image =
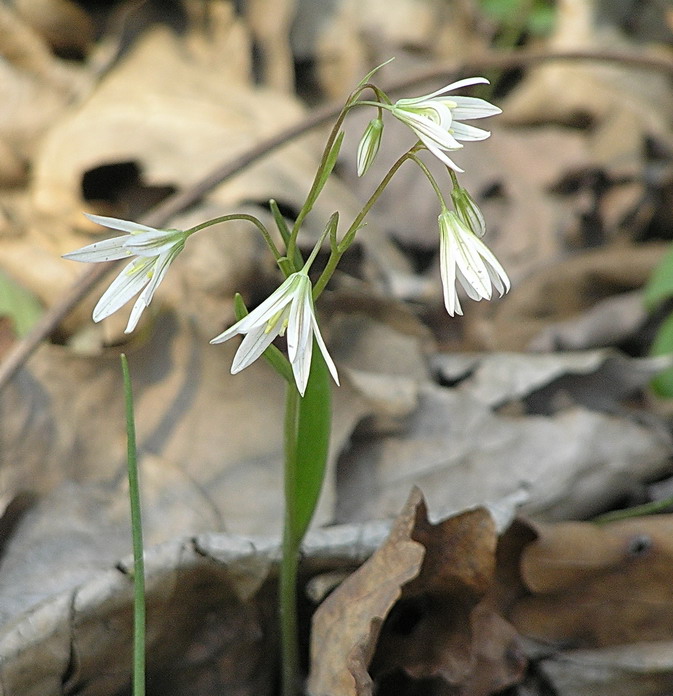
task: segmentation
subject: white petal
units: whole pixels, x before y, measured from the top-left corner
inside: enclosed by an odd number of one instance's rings
[[[459,279],[473,299],[481,298],[490,299],[492,290],[489,274],[485,264],[480,254],[480,250],[487,247],[470,231],[466,228],[454,212],[441,214],[440,219],[440,226],[450,248],[450,254],[457,268],[462,275]],[[470,287],[475,291],[476,296],[470,291]]]
[[[485,299],[490,299],[492,295],[492,288],[488,271],[485,264],[480,255],[474,247],[473,242],[479,242],[478,238],[470,232],[468,232],[461,236],[457,235],[455,237],[456,263],[457,267],[462,273],[466,281],[474,290],[479,297]],[[473,295],[471,299],[477,299]]]
[[[238,349],[233,361],[230,373],[235,374],[241,371],[258,359],[278,335],[283,323],[279,321],[274,327],[267,331],[265,326],[259,326],[247,333]]]
[[[438,126],[443,131],[447,131],[451,124],[453,118],[451,109],[443,103],[438,101],[431,101],[420,105],[409,112],[416,115],[420,118],[425,118]]]
[[[314,335],[327,366],[333,378],[337,385],[340,385],[340,383],[336,367],[328,351],[321,334],[318,323],[314,315],[312,318],[313,328]]]
[[[277,290],[250,313],[210,341],[211,344],[218,344],[226,341],[238,334],[246,334],[261,327],[265,331],[268,321],[281,311],[284,307],[292,301],[293,287],[295,282],[293,274],[286,279]],[[277,336],[283,326],[279,326]]]
[[[292,368],[297,388],[302,397],[304,396],[309,378],[312,355],[313,344],[312,339],[307,343],[305,348],[297,353],[294,361],[291,361]]]
[[[130,333],[135,329],[144,309],[149,305],[157,288],[163,279],[172,261],[180,251],[170,254],[165,254],[155,260],[151,278],[146,286],[133,306],[125,332]]]
[[[441,150],[430,140],[425,140],[421,138],[422,141],[429,151],[434,155],[447,166],[455,171],[461,173],[465,171],[457,165]]]
[[[135,234],[139,232],[158,232],[155,228],[149,227],[135,222],[114,218],[102,216],[92,215],[84,213],[85,216],[92,221],[98,224],[109,228],[123,231],[128,233]]]
[[[397,101],[398,105],[400,102],[412,104],[424,101],[463,87],[479,84],[489,84],[489,82],[486,78],[480,77],[474,77],[472,78],[467,78],[454,82],[427,95],[413,99],[401,100]]]
[[[506,292],[505,288],[505,284],[501,276],[491,265],[487,265],[487,269],[493,285],[496,289],[501,297]],[[507,283],[509,280],[507,277]]]
[[[296,289],[296,293],[290,308],[287,334],[288,354],[289,359],[292,364],[298,356],[311,342],[313,307],[311,296],[312,287],[308,276],[302,274],[300,286]]]
[[[459,267],[456,267],[456,275],[457,281],[462,287],[470,299],[477,301],[484,299],[484,298],[474,287],[467,279]]]
[[[210,342],[210,344],[218,344],[223,343],[242,332],[240,330],[241,319],[229,328],[220,334],[213,338]]]
[[[452,253],[452,247],[450,243],[449,233],[444,226],[440,217],[440,271],[446,310],[452,317],[455,314],[462,314],[456,291],[456,271],[455,260]]]
[[[141,232],[136,235],[130,235],[125,243],[125,247],[135,255],[150,257],[159,255],[166,252],[172,248],[179,245],[181,250],[184,246],[184,235],[180,232],[170,232],[155,230],[147,232]]]
[[[313,344],[313,306],[311,294],[312,288],[308,275],[302,274],[300,278],[301,284],[297,289],[296,294],[290,309],[287,334],[288,356],[291,363],[297,387],[301,395],[304,395],[310,372]]]
[[[300,274],[296,273],[291,275],[265,300],[239,322],[238,333],[247,333],[252,329],[259,326],[264,326],[288,305],[292,302],[296,291],[297,277]]]
[[[443,149],[452,150],[461,149],[463,146],[450,135],[448,131],[426,117],[411,113],[407,113],[402,116],[397,116],[413,129],[424,143],[428,140],[432,140],[439,147]]]
[[[479,141],[487,139],[491,135],[490,131],[478,128],[467,124],[459,123],[454,121],[451,129],[454,136],[457,140],[468,141]]]
[[[155,262],[150,259],[133,259],[119,274],[101,297],[93,311],[93,320],[97,322],[107,317],[122,307],[148,283],[150,279],[148,273]]]
[[[476,243],[480,254],[485,260],[487,263],[500,278],[502,282],[505,292],[510,290],[510,281],[506,272],[495,256],[487,246],[480,240],[476,238]],[[499,288],[501,295],[505,293]],[[488,273],[492,276],[490,269]]]
[[[503,112],[501,109],[487,101],[479,98],[464,96],[455,96],[450,99],[457,105],[452,109],[452,115],[455,120],[466,120],[483,118],[497,115]]]
[[[125,241],[130,237],[127,235],[118,237],[99,241],[63,255],[63,258],[83,262],[101,262],[121,259],[133,255],[124,245]]]
[[[142,313],[147,306],[147,304],[141,295],[137,299],[132,308],[124,333],[129,334],[134,331],[141,317]]]

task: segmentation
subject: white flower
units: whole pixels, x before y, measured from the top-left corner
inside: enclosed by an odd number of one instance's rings
[[[378,117],[370,121],[358,146],[357,153],[357,175],[360,177],[366,172],[374,160],[378,152],[380,147],[383,128],[383,123],[382,119]]]
[[[339,384],[338,374],[321,335],[315,315],[312,293],[312,285],[305,269],[288,276],[278,289],[256,308],[223,333],[212,339],[210,343],[223,343],[238,334],[246,334],[232,362],[231,373],[235,374],[247,367],[259,357],[278,335],[283,335],[287,328],[287,342],[288,354],[297,387],[302,396],[305,392],[310,370],[314,336],[335,382]]]
[[[475,119],[488,117],[502,113],[499,108],[482,99],[462,96],[447,97],[442,95],[459,88],[480,83],[489,83],[483,76],[460,80],[430,94],[415,98],[401,99],[392,105],[379,105],[390,111],[397,118],[411,128],[426,147],[446,165],[458,172],[462,171],[444,152],[455,151],[464,147],[459,141],[475,141],[487,139],[491,132],[458,122],[463,119]]]
[[[129,234],[94,243],[64,255],[64,258],[84,262],[102,262],[122,259],[127,257],[136,256],[118,275],[99,300],[93,312],[93,320],[97,322],[111,315],[133,298],[136,294],[141,293],[132,309],[125,333],[129,333],[134,330],[144,309],[148,306],[156,290],[166,273],[170,265],[184,247],[187,234],[179,230],[160,230],[137,223],[114,218],[92,215],[85,215],[92,221],[112,229],[123,231]]]
[[[444,210],[439,216],[440,240],[440,268],[446,309],[451,316],[463,313],[457,293],[456,280],[460,283],[470,298],[476,300],[491,299],[493,286],[497,289],[501,296],[510,289],[510,281],[504,269],[490,250],[464,223],[453,211]]]

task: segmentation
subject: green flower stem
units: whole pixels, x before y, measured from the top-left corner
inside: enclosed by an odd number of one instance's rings
[[[344,120],[350,109],[364,103],[358,101],[359,95],[368,88],[374,90],[377,96],[389,104],[391,103],[385,94],[377,87],[370,83],[360,84],[350,95],[338,116],[325,145],[319,166],[304,204],[298,214],[292,229],[287,247],[287,256],[291,259],[295,259],[297,236],[306,217],[311,211],[316,200],[336,162],[336,158],[343,136],[340,130]]]
[[[397,160],[372,194],[352,223],[339,244],[336,251],[333,249],[322,273],[314,286],[313,294],[314,302],[319,297],[335,271],[342,256],[353,242],[356,234],[361,228],[365,218],[393,177],[405,161],[413,157],[420,147],[415,145]]]
[[[295,259],[297,238],[304,220],[311,210],[320,191],[326,182],[327,176],[335,164],[334,157],[332,157],[334,148],[337,141],[342,124],[350,108],[348,101],[341,111],[331,131],[324,149],[319,166],[313,181],[312,185],[305,202],[298,214],[292,229],[289,242],[287,246],[287,256],[291,259]]]
[[[145,584],[142,527],[136,444],[134,413],[131,381],[126,354],[121,355],[125,403],[127,438],[127,455],[133,553],[134,564],[133,569],[134,596],[133,659],[133,696],[145,696],[145,633],[146,627]]]
[[[452,169],[447,167],[448,170],[451,178],[453,188],[460,188],[459,182],[458,181],[456,172]]]
[[[311,369],[305,394],[302,399],[293,383],[288,385],[286,399],[285,428],[285,470],[284,475],[285,513],[279,583],[279,597],[283,696],[296,696],[298,688],[299,660],[297,642],[297,577],[301,545],[316,508],[322,487],[328,458],[331,421],[331,386],[329,370],[317,345],[314,341]]]
[[[440,202],[442,209],[443,210],[447,209],[447,205],[441,189],[436,180],[424,162],[414,154],[410,158],[417,164],[428,180],[433,188]],[[447,167],[451,176],[452,182],[454,187],[458,186],[457,178],[454,172],[451,168]]]
[[[252,223],[259,229],[264,239],[272,253],[276,261],[283,257],[277,248],[267,229],[259,219],[252,215],[240,213],[242,214],[233,214],[217,217],[195,226],[185,231],[186,234],[190,235],[207,228],[218,224],[235,220],[244,220]]]

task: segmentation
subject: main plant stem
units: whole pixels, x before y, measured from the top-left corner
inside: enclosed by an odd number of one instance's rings
[[[296,696],[299,690],[299,660],[297,620],[297,584],[301,545],[311,521],[319,499],[325,475],[329,449],[331,421],[331,376],[319,347],[314,339],[310,373],[304,397],[300,396],[293,380],[287,387],[285,425],[285,465],[284,476],[285,514],[279,584],[279,593],[282,675],[282,696]]]
[[[297,679],[299,667],[297,628],[297,576],[299,557],[299,545],[301,541],[296,539],[294,520],[294,508],[296,504],[297,462],[297,437],[300,396],[294,382],[287,384],[285,423],[284,511],[284,521],[279,584],[279,595],[282,689],[283,696],[294,696],[297,692]]]

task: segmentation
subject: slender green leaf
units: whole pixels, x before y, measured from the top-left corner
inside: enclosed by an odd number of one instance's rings
[[[305,204],[305,208],[311,209],[324,187],[336,164],[345,133],[342,130],[337,136],[326,159],[318,180],[312,190]]]
[[[392,57],[391,58],[382,63],[374,68],[368,73],[362,79],[357,86],[361,87],[368,83],[376,72],[386,65],[392,62],[396,58]]]
[[[315,340],[310,375],[304,397],[299,400],[298,410],[294,473],[294,500],[290,517],[292,535],[296,542],[300,543],[312,519],[322,489],[328,456],[331,424],[331,376],[321,352]]]
[[[291,235],[291,231],[288,226],[275,200],[271,199],[269,202],[270,207],[274,220],[284,242],[286,252],[288,247]],[[297,270],[303,267],[304,261],[300,251],[295,246],[295,252],[293,261],[295,266],[294,270]]]
[[[133,696],[145,696],[145,644],[146,622],[144,557],[139,480],[137,462],[136,435],[131,380],[126,355],[122,353],[121,358],[125,403],[127,438],[127,458],[133,553],[134,562],[133,571],[134,594],[133,689]]]
[[[9,317],[13,324],[14,329],[18,337],[24,337],[43,314],[43,308],[35,296],[4,273],[0,272],[0,316]]]
[[[673,353],[673,313],[666,318],[659,328],[658,332],[650,350],[653,355],[659,356]],[[652,380],[651,385],[654,391],[660,396],[668,398],[673,397],[673,368],[669,368],[664,370]]]
[[[670,248],[652,274],[645,288],[645,303],[647,308],[651,311],[663,301],[673,296],[673,246]]]

